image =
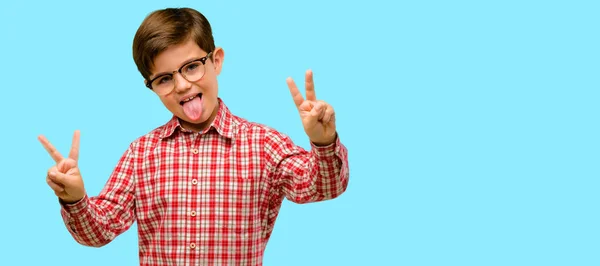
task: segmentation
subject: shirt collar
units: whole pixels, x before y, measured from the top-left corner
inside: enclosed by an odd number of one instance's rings
[[[233,138],[234,128],[234,120],[232,114],[222,100],[223,99],[218,98],[219,108],[215,118],[211,124],[208,128],[200,132],[200,134],[204,134],[213,128],[217,131],[217,133],[227,138]],[[165,124],[162,129],[159,136],[162,139],[167,138],[174,134],[177,129],[184,132],[190,132],[182,127],[179,120],[176,116],[173,116],[170,121]]]

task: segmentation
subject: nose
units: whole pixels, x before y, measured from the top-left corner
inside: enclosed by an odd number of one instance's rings
[[[178,92],[183,92],[187,90],[191,87],[191,83],[184,78],[180,73],[176,72],[173,75],[175,90]]]

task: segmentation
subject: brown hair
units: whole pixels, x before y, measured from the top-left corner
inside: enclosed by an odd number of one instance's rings
[[[173,45],[182,44],[190,39],[194,40],[199,47],[208,53],[215,49],[211,26],[206,17],[196,10],[189,8],[167,8],[152,12],[146,17],[136,32],[133,42],[133,57],[138,70],[147,81],[150,77],[154,59],[161,52]]]

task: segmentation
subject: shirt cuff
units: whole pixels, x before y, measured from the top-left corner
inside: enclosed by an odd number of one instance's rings
[[[338,150],[340,146],[340,140],[338,136],[336,136],[336,138],[334,142],[328,145],[324,146],[318,146],[311,142],[311,147],[315,154],[319,157],[327,157],[335,155]]]
[[[87,195],[85,195],[82,199],[77,202],[68,204],[63,202],[59,200],[60,203],[63,209],[69,214],[76,214],[84,210],[88,207],[89,199]]]

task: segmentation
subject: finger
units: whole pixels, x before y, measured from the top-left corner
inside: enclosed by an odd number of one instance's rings
[[[76,161],[78,160],[79,152],[80,135],[80,131],[78,130],[77,129],[74,133],[72,143],[71,149],[68,157]]]
[[[327,111],[327,105],[321,102],[318,103],[320,106],[318,110],[319,114],[319,120],[322,121]]]
[[[50,171],[48,175],[48,178],[53,182],[60,185],[64,186],[64,182],[66,181],[67,177],[68,176],[64,174],[57,171]]]
[[[60,165],[60,161],[58,164],[51,167],[49,169],[47,172],[47,176],[48,175],[52,172],[54,172],[58,171],[59,168],[57,167]]]
[[[60,185],[54,182],[49,178],[46,179],[47,183],[50,187],[55,193],[60,193],[64,191],[64,188]]]
[[[45,136],[39,134],[38,139],[49,154],[56,163],[60,162],[63,158],[63,157],[53,145],[49,142]]]
[[[66,159],[63,160],[61,160],[58,164],[57,162],[56,169],[57,167],[57,172],[66,173],[67,170],[68,172],[68,166],[64,163],[66,163]]]
[[[305,79],[306,99],[309,101],[317,101],[316,96],[314,88],[313,75],[313,74],[312,70],[307,70],[306,72]]]
[[[74,160],[70,158],[68,158],[60,161],[57,165],[58,172],[63,173],[69,174],[72,169],[76,167],[77,167],[77,162]]]
[[[65,174],[70,175],[79,175],[79,170],[76,166],[76,165],[73,166],[68,168],[68,169],[65,173]]]
[[[298,107],[299,111],[310,112],[314,107],[314,103],[307,101],[305,101]]]
[[[287,84],[289,88],[295,104],[298,109],[300,106],[304,101],[304,99],[302,95],[298,89],[295,83],[291,77],[288,77],[286,80]]]
[[[330,107],[326,102],[322,101],[317,101],[314,105],[318,114],[318,118],[321,122],[325,116],[326,112],[330,109]],[[318,105],[318,109],[317,107]]]
[[[310,112],[310,119],[312,123],[315,123],[319,121],[323,117],[325,110],[323,103],[319,102],[317,102],[314,106]]]
[[[329,105],[328,104],[323,118],[323,120],[322,118],[323,123],[328,123],[333,120],[334,116],[334,112],[333,108]]]
[[[334,128],[335,128],[336,118],[336,116],[335,111],[331,116],[328,122],[327,121],[328,126],[330,126]]]

